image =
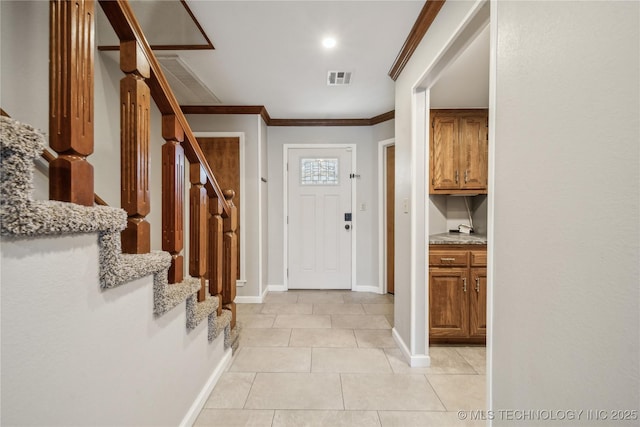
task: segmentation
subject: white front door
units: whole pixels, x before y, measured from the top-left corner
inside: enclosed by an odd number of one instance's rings
[[[352,148],[288,148],[288,155],[288,285],[288,289],[351,289],[352,267],[352,204]]]

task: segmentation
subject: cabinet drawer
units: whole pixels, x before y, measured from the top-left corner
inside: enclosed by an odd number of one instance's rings
[[[474,266],[486,266],[487,264],[487,254],[486,250],[482,250],[484,251],[471,251],[471,265]]]
[[[429,252],[429,266],[461,266],[466,267],[468,264],[468,251],[441,251],[433,250]]]

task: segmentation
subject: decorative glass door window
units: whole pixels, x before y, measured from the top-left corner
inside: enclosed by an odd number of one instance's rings
[[[302,158],[301,160],[300,177],[301,185],[338,185],[339,183],[338,175],[339,163],[337,158],[322,159],[314,158]]]

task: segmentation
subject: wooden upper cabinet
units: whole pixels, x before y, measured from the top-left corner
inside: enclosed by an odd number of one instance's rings
[[[459,157],[459,150],[460,146],[458,140],[459,131],[457,118],[453,116],[438,116],[433,121],[433,134],[431,148],[431,163],[432,185],[434,189],[441,190],[451,190],[459,188],[459,172],[457,163],[451,160]]]
[[[488,110],[431,110],[430,146],[430,194],[487,194],[488,156]]]

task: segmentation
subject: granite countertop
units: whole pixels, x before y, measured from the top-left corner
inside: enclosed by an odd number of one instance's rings
[[[434,234],[429,236],[429,244],[439,244],[462,245],[487,245],[487,236],[484,234],[480,234],[474,233],[470,234],[462,233],[452,233],[449,232],[445,233]]]

